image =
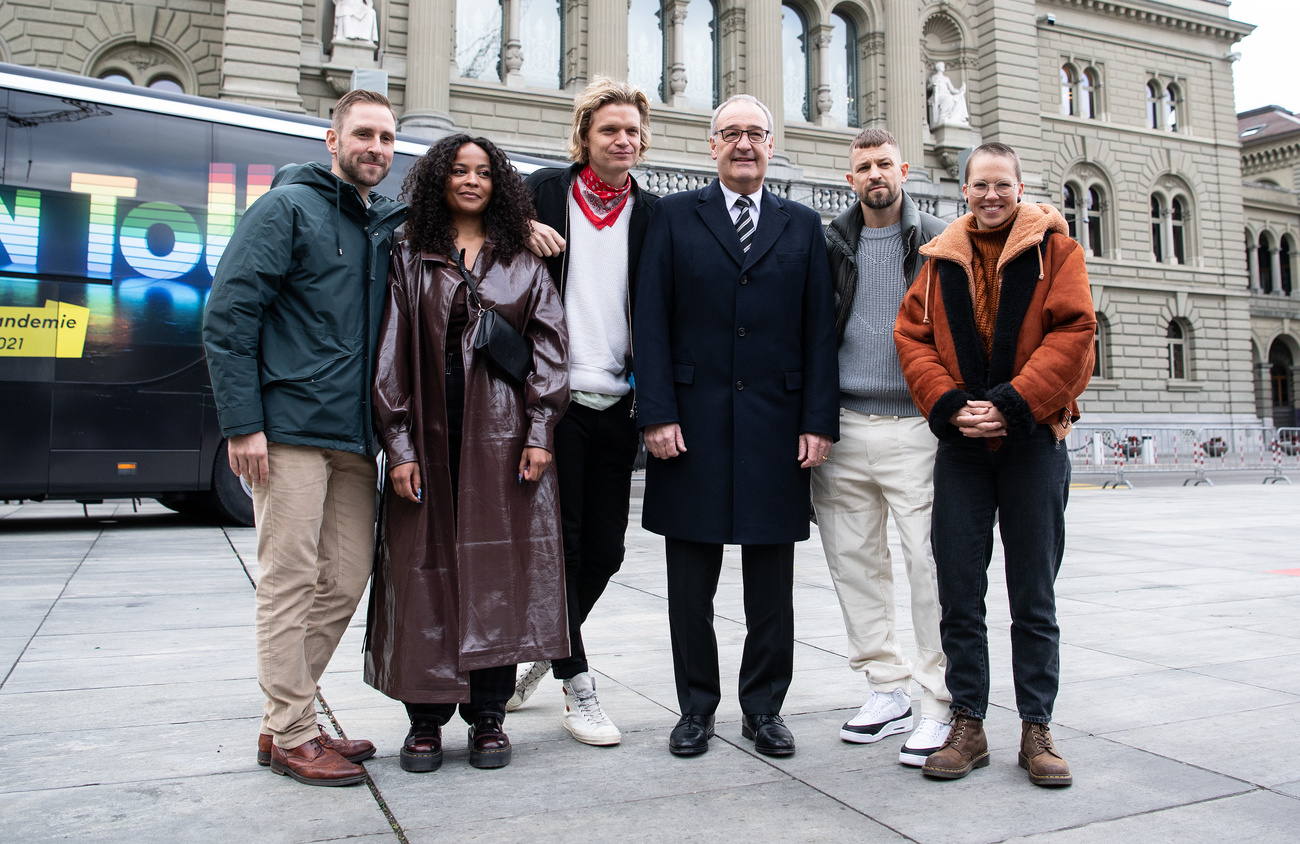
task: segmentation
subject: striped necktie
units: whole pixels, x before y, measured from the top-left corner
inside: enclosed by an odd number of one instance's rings
[[[741,195],[735,201],[733,206],[739,210],[735,225],[743,251],[747,253],[752,243],[755,227],[750,210],[753,204],[751,199],[747,196]]]

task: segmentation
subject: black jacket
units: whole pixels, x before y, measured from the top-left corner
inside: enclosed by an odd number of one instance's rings
[[[861,204],[857,201],[832,221],[826,229],[827,252],[834,289],[837,342],[842,342],[849,315],[851,311],[857,284],[856,251],[864,221]],[[938,217],[919,210],[908,194],[902,191],[901,230],[905,250],[904,273],[909,285],[915,280],[924,262],[919,259],[919,248],[944,231],[947,224]]]
[[[536,171],[524,180],[532,196],[539,221],[557,230],[567,242],[570,238],[568,203],[574,181],[584,165],[575,163],[566,168],[548,168]],[[632,178],[632,187],[634,202],[629,223],[628,262],[629,301],[634,307],[635,299],[637,272],[641,251],[652,210],[657,200],[657,196],[643,191]],[[543,259],[563,298],[567,279],[567,250],[558,256]]]
[[[217,269],[204,316],[203,338],[220,423],[226,437],[262,431],[270,441],[368,454],[376,453],[369,405],[373,362],[394,230],[405,220],[407,206],[371,191],[367,208],[354,186],[343,182],[323,163],[282,167],[271,190],[252,204],[239,223]]]

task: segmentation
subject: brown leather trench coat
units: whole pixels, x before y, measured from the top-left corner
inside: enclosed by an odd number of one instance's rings
[[[472,306],[461,344],[466,374],[458,511],[453,519],[446,418],[444,344],[452,298],[464,282],[444,255],[414,254],[404,242],[394,249],[380,333],[373,396],[377,429],[390,466],[418,461],[423,487],[423,504],[403,500],[386,483],[364,649],[366,682],[392,698],[407,702],[442,703],[469,701],[469,670],[561,657],[569,652],[556,472],[551,467],[537,483],[517,481],[518,464],[525,445],[553,450],[553,430],[568,404],[567,335],[562,302],[542,262],[526,251],[504,266],[488,242],[480,253],[473,271],[483,304],[507,319],[532,345],[535,370],[523,387],[506,380],[475,353],[472,342],[480,319]]]

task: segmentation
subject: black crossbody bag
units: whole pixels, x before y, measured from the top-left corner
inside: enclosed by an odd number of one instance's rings
[[[457,270],[468,285],[472,305],[479,315],[479,325],[473,341],[473,349],[482,353],[514,381],[522,386],[532,369],[532,351],[528,343],[507,320],[490,308],[484,308],[475,284],[464,262],[464,250],[460,250],[456,255]]]

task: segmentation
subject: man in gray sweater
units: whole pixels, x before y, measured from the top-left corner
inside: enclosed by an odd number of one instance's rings
[[[940,640],[936,578],[930,538],[933,471],[937,442],[911,398],[901,370],[892,333],[902,298],[924,262],[918,249],[946,227],[941,219],[920,211],[902,188],[909,169],[892,134],[882,129],[865,129],[853,140],[848,180],[860,201],[836,218],[826,230],[828,258],[835,289],[836,325],[839,340],[840,438],[827,462],[813,470],[812,493],[821,539],[847,627],[850,667],[865,674],[871,694],[865,705],[840,730],[843,741],[868,744],[913,729],[910,683],[914,678],[921,687],[921,719],[900,752],[899,762],[918,767],[947,739],[950,697],[944,680],[945,662]],[[914,665],[903,655],[897,635],[892,561],[887,542],[887,516],[891,512],[899,535],[911,589],[913,626],[918,652]]]

